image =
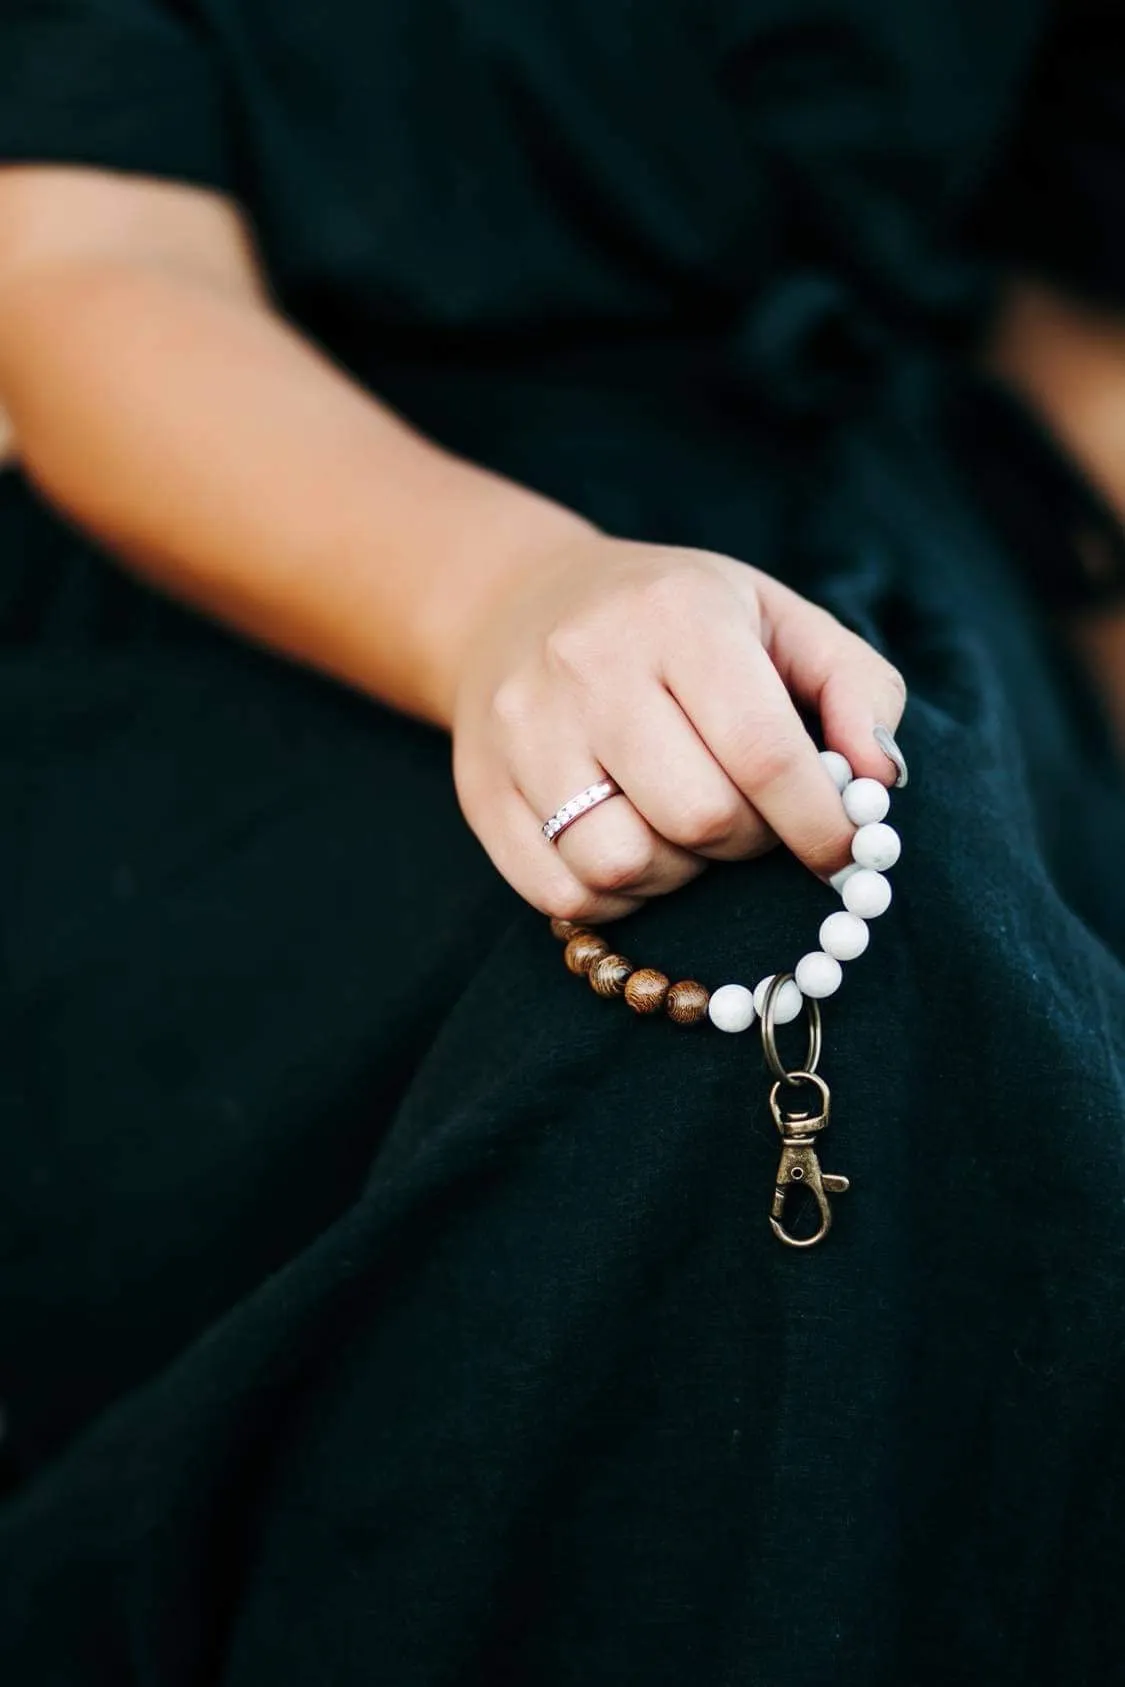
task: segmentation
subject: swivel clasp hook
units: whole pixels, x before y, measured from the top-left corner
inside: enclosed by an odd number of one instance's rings
[[[780,1241],[794,1248],[808,1248],[821,1241],[831,1227],[833,1213],[827,1195],[845,1192],[849,1186],[848,1177],[822,1172],[816,1152],[816,1134],[828,1126],[830,1111],[830,1093],[826,1082],[812,1071],[793,1071],[776,1080],[770,1092],[771,1112],[783,1141],[770,1217],[771,1228]],[[804,1183],[811,1191],[820,1213],[820,1227],[810,1236],[799,1239],[786,1230],[782,1222],[786,1198],[790,1186]],[[792,1087],[801,1083],[812,1084],[820,1094],[820,1108],[815,1112],[787,1115],[782,1112],[779,1099],[783,1086]]]

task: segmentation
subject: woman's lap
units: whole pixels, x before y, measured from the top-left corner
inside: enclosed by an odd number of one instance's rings
[[[109,604],[95,636],[60,636],[57,617],[0,647],[3,741],[6,1002],[3,1063],[10,1082],[4,1139],[4,1319],[9,1459],[25,1470],[122,1389],[137,1382],[321,1229],[352,1198],[408,1077],[480,949],[516,907],[461,822],[449,783],[445,742],[170,613],[99,563]],[[5,566],[56,567],[62,597],[86,562],[85,547],[65,538],[57,554],[10,555],[14,523],[0,524]],[[7,493],[27,538],[26,503]]]
[[[895,808],[907,843],[892,911],[826,1013],[825,1071],[835,1095],[825,1164],[852,1177],[829,1242],[806,1257],[779,1248],[765,1223],[778,1150],[754,1039],[637,1020],[566,974],[544,924],[499,887],[457,817],[440,742],[210,635],[89,654],[79,683],[14,655],[3,678],[40,709],[24,754],[4,747],[20,796],[11,870],[22,891],[12,946],[10,1247],[1,1273],[18,1331],[11,1457],[75,1437],[0,1513],[0,1612],[28,1681],[264,1684],[493,1682],[686,1682],[1081,1681],[1125,1654],[1115,1612],[1091,1609],[1090,1566],[1117,1553],[1122,1473],[1107,1421],[1122,1384],[1121,1095],[1125,994],[1121,965],[1067,901],[1087,858],[1082,831],[1053,836],[1043,782],[1065,778],[1067,706],[1004,606],[962,573],[928,594],[877,560],[838,582],[841,610],[892,618],[915,694],[905,739],[916,777]],[[791,965],[833,898],[781,856],[721,870],[621,928],[632,958],[716,983]],[[103,1637],[105,1665],[75,1662],[78,1632]]]

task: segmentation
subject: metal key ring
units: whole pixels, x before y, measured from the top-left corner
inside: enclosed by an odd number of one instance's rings
[[[774,975],[765,993],[761,1016],[761,1030],[763,1050],[767,1065],[776,1079],[792,1084],[800,1083],[802,1077],[815,1074],[819,1063],[822,1043],[821,1015],[818,1001],[810,997],[803,998],[803,1004],[808,1013],[809,1033],[806,1058],[799,1068],[794,1068],[792,1073],[783,1066],[778,1053],[775,1032],[775,1006],[778,994],[783,985],[793,979],[792,972]]]

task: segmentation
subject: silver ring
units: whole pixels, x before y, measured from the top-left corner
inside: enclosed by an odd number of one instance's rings
[[[808,1046],[803,1066],[790,1072],[784,1066],[778,1054],[775,1032],[775,1007],[781,988],[794,977],[792,973],[775,974],[765,993],[762,1006],[761,1027],[763,1050],[768,1068],[777,1080],[792,1083],[816,1075],[822,1044],[822,1024],[819,1003],[815,998],[804,998],[803,1004],[808,1016]]]
[[[555,842],[577,820],[605,801],[621,793],[621,789],[612,779],[606,778],[585,788],[567,801],[542,823],[541,830],[544,837],[548,842]]]

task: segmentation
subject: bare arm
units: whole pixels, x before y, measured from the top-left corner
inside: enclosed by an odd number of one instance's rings
[[[453,732],[454,770],[463,810],[501,872],[536,907],[569,918],[613,917],[694,877],[710,859],[753,856],[782,839],[814,870],[828,875],[847,859],[852,831],[793,699],[819,713],[828,744],[850,758],[854,771],[890,782],[895,771],[871,735],[875,722],[898,725],[904,688],[890,664],[830,616],[740,560],[605,537],[579,516],[427,442],[302,338],[271,306],[239,211],[214,193],[93,171],[29,167],[0,171],[0,389],[21,466],[51,500],[135,570],[253,638]],[[626,794],[589,815],[553,848],[539,834],[539,819],[608,771]]]
[[[1024,282],[1012,288],[991,352],[991,365],[1037,409],[1125,523],[1125,317],[1077,303],[1037,283]],[[1076,648],[1092,671],[1125,750],[1125,608],[1075,616],[1069,631]]]
[[[0,390],[20,465],[54,503],[147,578],[264,642],[407,711],[448,727],[459,643],[505,572],[526,573],[539,555],[591,530],[576,515],[434,447],[377,402],[295,332],[271,307],[242,218],[231,204],[206,191],[96,172],[32,168],[0,170]]]

